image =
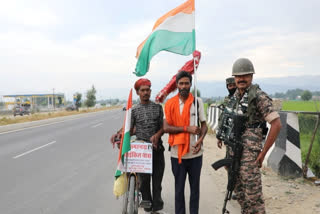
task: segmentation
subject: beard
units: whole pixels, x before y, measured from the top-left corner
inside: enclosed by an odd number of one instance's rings
[[[188,97],[188,96],[190,92],[190,88],[188,89],[179,89],[179,94],[183,97]]]

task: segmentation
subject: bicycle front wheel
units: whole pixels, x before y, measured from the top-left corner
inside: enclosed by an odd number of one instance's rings
[[[127,213],[130,214],[134,214],[135,212],[135,188],[136,182],[135,182],[136,180],[135,175],[131,175],[130,178],[129,185],[128,198],[128,202]]]
[[[130,188],[128,184],[127,189],[127,191],[125,193],[123,197],[122,212],[122,214],[126,214],[128,213],[127,210],[128,206],[128,202],[129,188]]]

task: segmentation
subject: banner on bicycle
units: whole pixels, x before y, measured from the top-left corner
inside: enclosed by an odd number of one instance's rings
[[[152,145],[151,143],[143,142],[131,142],[131,150],[127,153],[125,154],[124,161],[124,165],[120,165],[120,169],[123,173],[124,172],[147,173],[152,174]],[[127,170],[125,169],[125,165],[127,161]]]

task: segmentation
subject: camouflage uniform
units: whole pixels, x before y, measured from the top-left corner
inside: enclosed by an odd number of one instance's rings
[[[222,125],[221,122],[224,110],[225,110],[225,108],[228,104],[231,98],[231,96],[226,96],[224,99],[223,103],[219,105],[219,109],[222,111],[219,116],[218,121],[218,130],[221,125]]]
[[[225,97],[223,103],[219,106],[221,107],[219,107],[222,112],[220,114],[218,118],[218,122],[217,131],[217,133],[220,128],[221,128],[222,124],[222,120],[224,112],[226,107],[230,101],[232,96],[229,96],[229,95]],[[229,155],[231,151],[231,150],[230,146],[226,145],[226,157],[229,157]]]
[[[225,107],[227,106],[230,101],[232,96],[234,93],[234,92],[232,93],[229,89],[229,84],[235,84],[235,80],[234,77],[230,77],[226,79],[226,86],[229,92],[229,95],[225,97],[223,102],[219,107],[222,111],[218,118],[218,124],[216,133],[220,132],[219,131],[219,130],[223,124],[222,123],[222,119],[225,111]],[[226,158],[230,156],[231,149],[229,145],[226,145]]]
[[[225,97],[223,103],[219,105],[219,109],[222,111],[218,118],[218,126],[217,128],[219,129],[221,127],[222,119],[225,108],[228,104],[233,94],[234,93],[230,94],[232,93],[229,91],[228,85],[231,84],[235,84],[235,80],[234,77],[230,77],[226,79],[226,86],[229,92],[229,95]]]
[[[222,105],[225,107],[226,106],[227,106],[232,96],[229,96],[229,95],[225,97]]]
[[[242,137],[243,148],[243,152],[240,163],[240,170],[235,189],[236,197],[241,207],[241,214],[265,214],[265,207],[262,192],[261,175],[259,167],[255,162],[259,154],[263,147],[262,142],[262,130],[259,125],[266,121],[270,123],[274,119],[279,117],[279,115],[273,108],[272,101],[267,94],[260,89],[258,85],[251,85],[245,92],[241,98],[238,88],[226,107],[227,111],[236,113],[237,114],[246,114],[248,117],[248,121],[246,125],[246,128]]]

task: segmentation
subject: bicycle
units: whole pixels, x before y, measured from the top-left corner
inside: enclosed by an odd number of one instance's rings
[[[139,207],[146,208],[151,208],[151,201],[146,201],[142,200],[142,196],[140,190],[139,191],[140,183],[140,175],[143,171],[136,170],[132,167],[128,166],[129,161],[128,156],[130,155],[128,154],[125,159],[124,164],[125,165],[123,171],[127,172],[127,176],[128,184],[127,190],[123,198],[123,201],[122,214],[138,214],[138,211]],[[149,153],[148,152],[149,155],[151,150],[151,168],[152,166],[152,144],[148,142],[131,141],[131,145],[140,145],[140,146],[143,151],[142,147],[147,149]],[[134,158],[131,158],[130,161],[134,163]],[[150,158],[148,154],[148,156],[148,157],[150,161]],[[152,173],[152,171],[149,173],[148,174]],[[129,153],[132,152],[131,150]],[[146,145],[147,142],[147,146],[144,145]]]
[[[138,214],[138,211],[139,207],[146,208],[151,208],[151,202],[149,201],[145,201],[145,203],[142,199],[141,192],[140,194],[139,187],[140,184],[139,179],[139,174],[135,173],[128,173],[129,182],[128,185],[128,190],[125,194],[123,203],[123,207],[122,214]]]

